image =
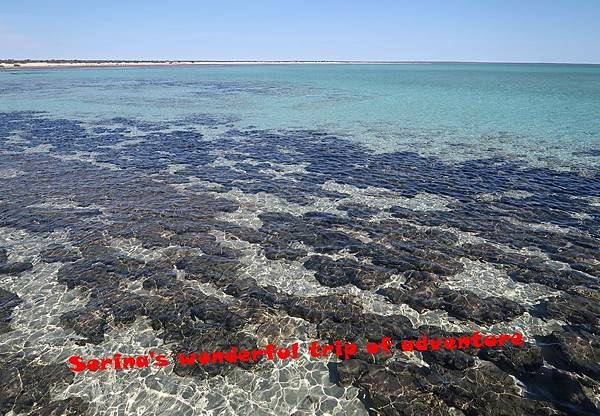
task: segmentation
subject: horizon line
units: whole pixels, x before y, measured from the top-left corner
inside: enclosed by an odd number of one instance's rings
[[[535,61],[490,61],[484,60],[480,61],[456,60],[365,60],[343,59],[270,59],[266,60],[256,59],[237,59],[233,60],[211,59],[78,59],[80,58],[70,59],[55,58],[49,59],[36,59],[28,58],[26,59],[0,58],[0,64],[41,63],[61,63],[65,64],[72,63],[152,63],[176,64],[193,63],[203,63],[207,64],[214,63],[269,63],[273,64],[280,63],[332,63],[399,64],[508,64],[529,64],[552,65],[585,65],[598,66],[600,63],[586,62]]]

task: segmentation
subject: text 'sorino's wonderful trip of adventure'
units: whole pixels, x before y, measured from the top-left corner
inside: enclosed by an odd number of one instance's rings
[[[32,1],[3,3],[0,12],[0,416],[239,416],[291,416],[446,415],[451,416],[600,415],[600,24],[600,2],[591,0],[506,2],[500,0],[340,2],[199,2],[188,0],[133,2]]]
[[[177,357],[177,364],[181,366],[198,364],[203,365],[211,365],[227,363],[233,364],[237,363],[256,362],[261,359],[274,360],[299,359],[299,343],[295,343],[290,346],[280,347],[273,344],[268,344],[263,348],[248,350],[232,346],[228,351],[194,352],[187,354],[179,353]],[[522,334],[516,333],[511,335],[503,334],[499,336],[489,335],[484,337],[475,332],[472,336],[467,336],[430,339],[426,336],[422,336],[417,340],[403,340],[400,344],[401,351],[438,351],[442,348],[447,350],[489,347],[503,347],[507,345],[520,346],[524,344]],[[68,358],[72,372],[107,370],[124,370],[136,368],[146,368],[150,366],[163,367],[168,365],[169,361],[166,355],[150,351],[147,355],[135,356],[123,356],[119,353],[115,353],[112,357],[84,359],[82,356],[74,355]],[[354,343],[337,340],[330,344],[321,345],[318,341],[313,341],[307,348],[311,358],[335,356],[340,359],[350,360],[356,357],[359,353],[359,347]],[[393,343],[391,337],[383,337],[380,342],[368,342],[364,348],[364,352],[373,355],[381,353],[392,353]]]

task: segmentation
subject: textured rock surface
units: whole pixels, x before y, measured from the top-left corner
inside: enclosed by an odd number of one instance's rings
[[[195,406],[226,414],[275,406],[278,413],[447,415],[597,414],[600,401],[598,278],[600,259],[600,207],[586,201],[600,196],[600,177],[531,167],[508,159],[473,160],[454,164],[408,152],[378,153],[319,131],[232,129],[231,120],[202,115],[186,121],[187,128],[123,118],[85,123],[26,112],[0,113],[0,147],[3,167],[22,174],[0,179],[0,226],[7,238],[0,236],[0,411],[29,414],[110,414],[102,404],[111,394],[96,389],[108,380],[70,374],[64,359],[74,351],[105,357],[130,345],[118,336],[140,337],[132,354],[144,353],[151,347],[175,357],[178,352],[227,349],[230,345],[251,348],[273,342],[350,340],[362,344],[389,336],[394,343],[426,333],[438,336],[522,330],[527,340],[525,347],[380,355],[359,354],[350,361],[316,363],[304,358],[287,368],[265,363],[199,367],[172,366],[160,373],[141,373],[114,381],[144,404],[158,391],[169,404],[162,412],[193,415]],[[493,272],[472,272],[469,261],[484,265]],[[213,130],[216,137],[206,138],[196,127]],[[26,142],[8,140],[16,130]]]

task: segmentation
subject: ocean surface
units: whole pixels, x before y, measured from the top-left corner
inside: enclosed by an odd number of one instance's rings
[[[205,113],[230,119],[240,128],[252,126],[263,129],[320,129],[369,146],[377,151],[409,150],[450,158],[497,155],[525,158],[557,168],[598,167],[598,157],[585,153],[598,147],[600,132],[600,66],[492,64],[398,64],[386,65],[259,65],[153,68],[123,68],[5,71],[0,73],[1,103],[4,111],[45,111],[51,116],[93,120],[118,116],[165,122]]]
[[[600,66],[523,64],[360,64],[352,65],[244,65],[0,70],[0,414],[200,415],[316,415],[416,414],[465,415],[524,414],[598,414],[600,403],[600,120]],[[182,367],[174,364],[177,352],[212,351],[239,345],[250,347],[343,339],[361,344],[388,336],[395,340],[474,333],[522,332],[527,345],[518,348],[406,353],[396,351],[390,356],[360,356],[351,361],[303,359],[242,365]],[[145,354],[152,349],[173,358],[166,368],[72,373],[66,359],[73,354],[89,358]]]

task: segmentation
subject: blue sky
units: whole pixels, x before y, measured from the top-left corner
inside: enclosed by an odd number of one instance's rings
[[[600,63],[600,0],[424,0],[420,1],[288,0],[203,1],[185,0],[158,1],[118,0],[91,1],[57,0],[3,0],[0,9],[0,58],[31,59],[209,59],[229,60],[252,59],[286,59],[420,60],[498,61],[525,62],[577,62]]]

